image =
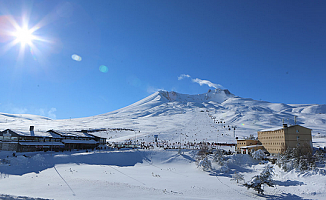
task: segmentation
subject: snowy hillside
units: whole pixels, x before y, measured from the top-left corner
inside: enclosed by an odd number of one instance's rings
[[[188,141],[207,141],[234,142],[234,135],[241,138],[252,134],[256,135],[259,130],[281,126],[283,121],[288,124],[294,124],[295,115],[298,124],[311,128],[314,136],[326,136],[326,105],[310,105],[273,103],[238,97],[226,90],[216,89],[203,94],[194,95],[182,94],[175,92],[159,91],[131,105],[112,112],[91,117],[61,120],[52,120],[44,117],[22,114],[23,115],[4,114],[0,114],[0,130],[4,130],[8,128],[21,129],[28,129],[29,125],[34,125],[36,129],[43,130],[55,129],[58,130],[105,129],[120,128],[131,129],[135,131],[127,131],[117,134],[117,131],[107,131],[101,135],[106,137],[112,141],[121,141],[135,138],[149,141],[153,141],[153,135],[157,134],[161,140]]]
[[[16,152],[0,151],[0,185],[2,189],[0,199],[34,199],[39,198],[60,199],[207,199],[325,199],[326,170],[324,164],[311,171],[299,172],[294,170],[286,172],[274,164],[275,173],[273,178],[275,187],[265,187],[265,196],[259,195],[253,190],[247,190],[242,184],[262,172],[268,161],[259,161],[254,159],[249,155],[236,154],[223,156],[222,162],[213,160],[212,154],[208,156],[211,161],[211,169],[204,171],[197,165],[198,151],[194,150],[185,150],[181,153],[177,150],[165,150],[156,147],[150,150],[106,150],[87,151],[83,150],[67,152]],[[153,135],[158,135],[159,139],[173,143],[180,142],[184,143],[191,142],[212,141],[234,143],[235,139],[234,135],[240,137],[256,135],[258,130],[282,126],[282,119],[285,123],[293,124],[295,115],[298,123],[313,130],[313,145],[323,147],[326,143],[326,105],[301,105],[274,103],[238,97],[225,90],[220,89],[197,95],[180,94],[175,92],[159,91],[131,105],[109,113],[85,118],[58,120],[32,115],[22,114],[0,114],[0,130],[11,129],[29,130],[29,126],[34,125],[36,130],[46,131],[51,129],[60,130],[80,130],[84,129],[101,130],[91,133],[102,137],[106,137],[108,142],[120,142],[128,140],[153,141]],[[237,172],[245,179],[239,182],[231,181]],[[219,147],[228,150],[233,147]],[[16,187],[21,185],[25,187]]]

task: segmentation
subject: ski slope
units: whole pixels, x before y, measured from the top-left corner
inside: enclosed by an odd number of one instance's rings
[[[296,117],[298,124],[312,129],[313,136],[323,137],[326,136],[326,105],[312,105],[273,103],[238,97],[227,90],[215,89],[202,94],[195,95],[181,94],[175,92],[159,91],[131,105],[112,112],[90,117],[82,118],[58,120],[53,120],[45,117],[23,114],[19,115],[2,113],[0,116],[0,130],[4,130],[8,128],[17,129],[28,130],[30,125],[34,125],[35,129],[46,131],[51,129],[60,130],[104,129],[121,128],[135,130],[133,131],[124,131],[117,133],[117,131],[107,131],[101,134],[111,141],[118,141],[140,139],[144,141],[153,141],[153,135],[159,135],[159,139],[165,140],[180,141],[180,136],[182,141],[206,141],[235,142],[235,136],[240,138],[248,136],[251,134],[256,135],[258,130],[268,129],[282,126],[283,121],[288,124],[294,124],[294,117]]]

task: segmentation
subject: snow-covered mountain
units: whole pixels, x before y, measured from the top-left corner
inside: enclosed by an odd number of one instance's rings
[[[21,153],[17,152],[15,157],[11,152],[4,151],[0,152],[1,163],[0,167],[2,179],[0,185],[7,195],[26,195],[35,197],[62,199],[101,199],[112,196],[122,199],[133,197],[157,199],[217,199],[230,199],[230,195],[222,195],[237,191],[231,198],[236,199],[266,198],[244,187],[239,187],[237,183],[229,180],[236,172],[244,176],[245,180],[249,180],[261,172],[267,163],[256,160],[249,156],[240,154],[225,156],[225,160],[222,165],[212,161],[212,170],[204,172],[195,163],[197,152],[190,150],[184,150],[182,154],[172,150],[165,151],[156,147],[154,150],[91,151],[53,152],[25,152]],[[255,134],[259,130],[282,125],[282,119],[286,123],[294,123],[294,116],[298,117],[296,122],[312,129],[314,136],[313,141],[314,146],[325,146],[325,137],[316,137],[321,135],[326,136],[326,112],[325,105],[290,105],[279,103],[272,103],[239,97],[232,94],[227,90],[213,90],[203,94],[195,95],[180,94],[175,92],[159,91],[129,106],[105,114],[84,118],[61,120],[52,120],[48,118],[32,115],[17,115],[0,113],[0,131],[7,128],[28,130],[30,125],[34,125],[36,129],[46,130],[53,129],[101,129],[102,131],[92,133],[103,137],[107,137],[109,142],[129,140],[153,141],[153,135],[159,135],[159,140],[169,140],[169,144],[177,146],[176,142],[199,142],[204,141],[235,142],[234,134],[239,137]],[[273,178],[277,187],[265,187],[266,194],[273,199],[325,199],[325,169],[324,165],[320,170],[307,171],[299,175],[295,171],[285,172],[275,164],[275,174]],[[18,199],[16,196],[0,195],[6,199]],[[14,187],[19,184],[25,187]]]
[[[259,130],[281,126],[283,122],[289,124],[293,124],[296,116],[296,123],[307,127],[313,129],[313,135],[326,135],[326,105],[306,104],[293,104],[273,103],[238,97],[227,90],[219,89],[215,89],[203,94],[194,95],[182,94],[175,92],[159,91],[131,105],[115,111],[91,117],[61,120],[53,120],[44,117],[29,115],[0,114],[0,131],[9,128],[28,129],[29,125],[34,125],[36,129],[44,130],[55,129],[72,129],[76,130],[87,129],[112,128],[123,128],[136,130],[126,133],[116,134],[106,133],[106,136],[112,140],[123,140],[137,137],[146,140],[152,140],[152,135],[158,134],[160,139],[171,140],[216,141],[216,140],[229,142],[234,141],[234,135],[241,137],[247,136],[251,134],[256,134]]]

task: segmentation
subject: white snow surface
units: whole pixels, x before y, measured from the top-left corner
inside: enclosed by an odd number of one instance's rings
[[[275,187],[265,187],[265,196],[259,195],[253,190],[248,190],[239,183],[231,181],[232,175],[236,172],[244,175],[245,181],[249,181],[253,176],[259,174],[266,164],[258,164],[262,161],[255,160],[248,155],[232,155],[227,157],[226,165],[222,167],[213,162],[211,170],[205,171],[197,167],[195,160],[197,151],[185,151],[178,155],[178,150],[126,150],[124,151],[99,151],[91,152],[79,151],[60,153],[22,153],[17,153],[17,157],[8,156],[8,159],[3,151],[0,156],[2,163],[0,167],[0,187],[4,197],[5,195],[17,200],[19,195],[29,199],[39,198],[48,199],[167,199],[325,199],[325,174],[311,173],[299,174],[293,171],[286,173],[281,171],[276,165],[274,179]],[[227,166],[228,170],[224,171]]]
[[[205,172],[198,168],[195,159],[196,151],[187,150],[181,155],[176,151],[158,149],[152,150],[98,151],[89,152],[81,151],[72,152],[17,153],[17,157],[13,157],[11,152],[0,151],[0,184],[1,192],[0,199],[32,199],[36,198],[57,199],[218,199],[326,199],[326,177],[321,171],[300,173],[293,171],[285,173],[275,166],[275,174],[276,186],[272,188],[265,187],[265,196],[261,196],[230,180],[235,171],[244,175],[246,181],[259,174],[266,164],[253,159],[247,155],[231,155],[227,165],[222,167],[212,163],[213,168],[210,172]],[[131,105],[112,112],[90,117],[73,119],[55,120],[39,116],[24,114],[12,114],[0,113],[0,131],[7,129],[12,129],[28,133],[29,126],[35,126],[35,132],[43,132],[51,129],[68,133],[85,129],[102,130],[91,134],[102,137],[106,137],[108,142],[121,142],[129,140],[136,140],[144,142],[153,142],[154,135],[158,135],[160,141],[166,141],[170,143],[180,142],[219,142],[236,143],[234,135],[241,138],[251,135],[257,136],[257,131],[282,126],[282,118],[286,124],[294,124],[295,115],[299,124],[313,130],[313,146],[318,147],[325,147],[326,131],[326,105],[310,105],[273,103],[235,96],[227,90],[217,89],[203,94],[195,95],[180,94],[176,92],[159,91]]]

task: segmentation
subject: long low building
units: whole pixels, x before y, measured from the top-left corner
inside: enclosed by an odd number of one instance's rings
[[[88,131],[56,131],[52,130],[46,131],[38,131],[34,130],[34,126],[31,126],[29,131],[22,130],[8,129],[0,132],[0,150],[11,151],[23,152],[34,151],[46,151],[50,150],[57,151],[63,150],[82,149],[91,149],[96,148],[100,144],[106,144],[106,138],[102,138],[91,135],[86,132]]]
[[[264,149],[263,145],[250,145],[248,146],[243,146],[239,147],[239,151],[237,152],[240,152],[242,154],[250,154],[255,151],[260,150],[264,150]]]
[[[99,142],[95,140],[95,138],[94,136],[89,134],[85,131],[65,131],[49,130],[48,132],[59,135],[63,139],[61,140],[65,145],[65,149],[69,150],[72,149],[91,149],[97,147],[99,144]]]
[[[9,129],[3,130],[5,131],[0,132],[0,150],[15,151],[23,152],[30,151],[36,151],[59,150],[65,147],[61,140],[63,139],[59,135],[55,135],[45,131],[34,131],[34,127],[30,127],[29,131]]]
[[[253,151],[259,149],[257,148],[251,148],[248,146],[258,145],[260,144],[258,140],[254,139],[237,139],[237,143],[236,148],[237,153],[247,154],[252,152]],[[261,149],[263,148],[258,148]]]

